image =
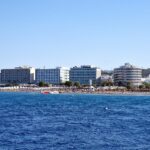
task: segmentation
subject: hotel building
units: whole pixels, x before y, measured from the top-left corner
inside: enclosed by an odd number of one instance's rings
[[[66,83],[64,82],[69,81],[69,69],[64,67],[58,67],[54,69],[36,69],[36,83],[42,82],[41,81],[49,84],[53,84],[58,85],[62,83]]]
[[[11,83],[18,84],[24,84],[33,83],[35,79],[35,69],[31,67],[17,67],[13,69],[2,69],[1,72],[1,83],[6,84],[13,84]]]
[[[134,66],[128,63],[125,64],[125,65],[118,68],[114,69],[114,81],[115,85],[127,86],[128,84],[129,82],[131,86],[138,86],[142,84],[142,80],[141,82],[142,76],[142,69]]]
[[[87,85],[91,84],[90,82],[92,82],[92,84],[96,84],[97,84],[99,79],[100,79],[101,75],[101,69],[96,67],[94,67],[90,65],[83,65],[85,66],[77,67],[76,66],[70,69],[70,81],[74,82],[78,82],[83,85]]]

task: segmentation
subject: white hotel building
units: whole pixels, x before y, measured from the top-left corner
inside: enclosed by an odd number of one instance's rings
[[[42,82],[41,81],[49,84],[53,84],[58,85],[62,83],[66,83],[64,82],[69,81],[69,69],[64,67],[56,67],[58,68],[50,69],[36,69],[36,83]]]

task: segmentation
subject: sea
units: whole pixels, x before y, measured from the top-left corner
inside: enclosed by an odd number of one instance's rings
[[[52,94],[46,95],[38,93],[14,93],[0,92],[0,150],[150,150],[150,96],[104,95],[80,94]]]

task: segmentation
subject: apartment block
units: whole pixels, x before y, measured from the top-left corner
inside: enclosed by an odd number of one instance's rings
[[[87,85],[91,84],[92,81],[92,84],[97,84],[101,76],[101,69],[97,67],[94,67],[90,65],[84,65],[80,67],[76,67],[76,66],[70,69],[70,81],[74,82],[78,82],[83,85]]]
[[[66,83],[64,82],[69,81],[69,69],[64,67],[56,67],[58,68],[50,69],[36,69],[36,83],[38,83],[42,81],[46,83],[52,84],[56,84],[57,85],[62,83]]]
[[[17,84],[24,84],[33,83],[35,79],[35,69],[31,67],[17,67],[13,69],[2,69],[1,72],[1,83],[8,84],[16,83]]]

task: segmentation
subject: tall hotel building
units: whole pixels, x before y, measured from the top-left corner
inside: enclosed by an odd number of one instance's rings
[[[78,67],[74,67],[70,69],[70,81],[74,82],[78,82],[83,85],[89,85],[90,83],[91,80],[93,84],[97,84],[99,79],[100,79],[101,75],[101,69],[96,67],[92,67],[91,65],[83,65],[85,66]]]
[[[46,83],[58,85],[58,84],[65,83],[67,81],[69,81],[69,69],[64,67],[57,67],[59,68],[51,69],[36,69],[36,83],[38,83],[42,81]]]
[[[129,82],[132,86],[137,86],[141,85],[142,71],[142,69],[131,65],[128,63],[125,64],[125,65],[118,68],[114,69],[114,81],[115,85],[122,85],[124,86],[128,85]]]
[[[2,69],[1,72],[1,83],[6,84],[12,83],[23,84],[33,83],[35,79],[35,69],[31,67],[17,67],[13,69]]]

